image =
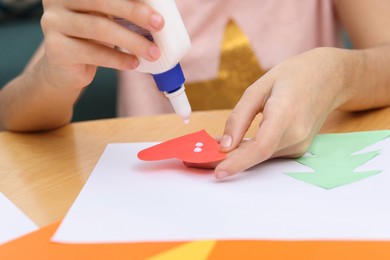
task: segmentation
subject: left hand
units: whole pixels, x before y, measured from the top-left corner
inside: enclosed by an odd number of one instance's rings
[[[229,152],[227,158],[216,166],[215,175],[217,179],[222,179],[247,169],[268,159],[276,157],[299,157],[306,151],[312,140],[319,131],[329,113],[344,103],[347,99],[347,89],[345,73],[345,69],[348,65],[349,50],[345,50],[333,48],[318,48],[287,60],[276,66],[247,89],[227,120],[223,137],[220,143],[222,151]],[[263,117],[255,137],[247,142],[240,144],[251,123],[258,113],[263,113]]]

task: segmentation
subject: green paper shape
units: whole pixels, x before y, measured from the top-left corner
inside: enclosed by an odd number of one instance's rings
[[[379,169],[374,169],[369,171],[359,172],[354,172],[354,170],[378,155],[381,151],[373,151],[361,154],[351,155],[390,136],[390,130],[383,130],[381,131],[357,132],[352,133],[330,134],[322,134],[315,137],[308,151],[311,155],[296,159],[296,161],[313,169],[315,172],[292,172],[286,174],[294,178],[326,189],[330,189],[355,182],[383,172]]]

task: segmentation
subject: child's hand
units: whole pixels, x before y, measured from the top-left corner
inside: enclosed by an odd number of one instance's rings
[[[72,85],[76,87],[83,87],[89,84],[94,77],[98,66],[113,68],[121,70],[135,69],[139,64],[136,55],[151,61],[157,59],[160,55],[159,49],[154,43],[114,22],[110,17],[115,16],[123,18],[150,31],[157,31],[161,29],[164,23],[163,18],[150,7],[138,1],[112,0],[96,0],[92,1],[78,0],[45,0],[44,5],[44,13],[41,22],[45,38],[44,43],[45,52],[42,64],[45,66],[45,72],[55,85]],[[124,53],[114,48],[114,46],[119,46],[130,51],[133,55]]]
[[[251,86],[247,90],[229,117],[226,123],[224,136],[220,143],[222,149],[229,153],[228,157],[215,168],[215,175],[219,179],[235,174],[273,157],[298,157],[306,151],[313,138],[317,134],[329,113],[346,101],[346,93],[343,89],[345,83],[345,70],[350,51],[327,48],[319,48],[288,60],[275,67]],[[243,144],[239,144],[254,118],[259,113],[263,113],[263,117],[256,135],[253,139]]]

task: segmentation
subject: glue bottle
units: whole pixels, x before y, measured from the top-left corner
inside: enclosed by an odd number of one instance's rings
[[[159,46],[161,54],[160,58],[155,61],[149,61],[142,58],[138,57],[140,63],[136,70],[140,72],[151,73],[157,86],[160,91],[165,93],[177,115],[179,115],[188,125],[191,112],[191,107],[185,92],[184,83],[185,79],[179,62],[189,51],[191,44],[188,34],[176,5],[175,0],[140,0],[151,7],[162,15],[164,19],[164,27],[158,32],[151,32],[137,26],[130,22],[118,17],[113,18],[116,22],[154,42]]]

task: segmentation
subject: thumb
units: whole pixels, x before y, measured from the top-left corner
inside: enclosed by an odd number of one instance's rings
[[[249,87],[248,87],[239,101],[229,116],[226,122],[223,136],[220,142],[220,149],[225,152],[229,152],[238,147],[242,140],[245,134],[248,130],[252,122],[255,118],[257,114],[261,112],[264,106],[265,102],[269,96],[271,87],[273,83],[271,79],[265,75]]]

